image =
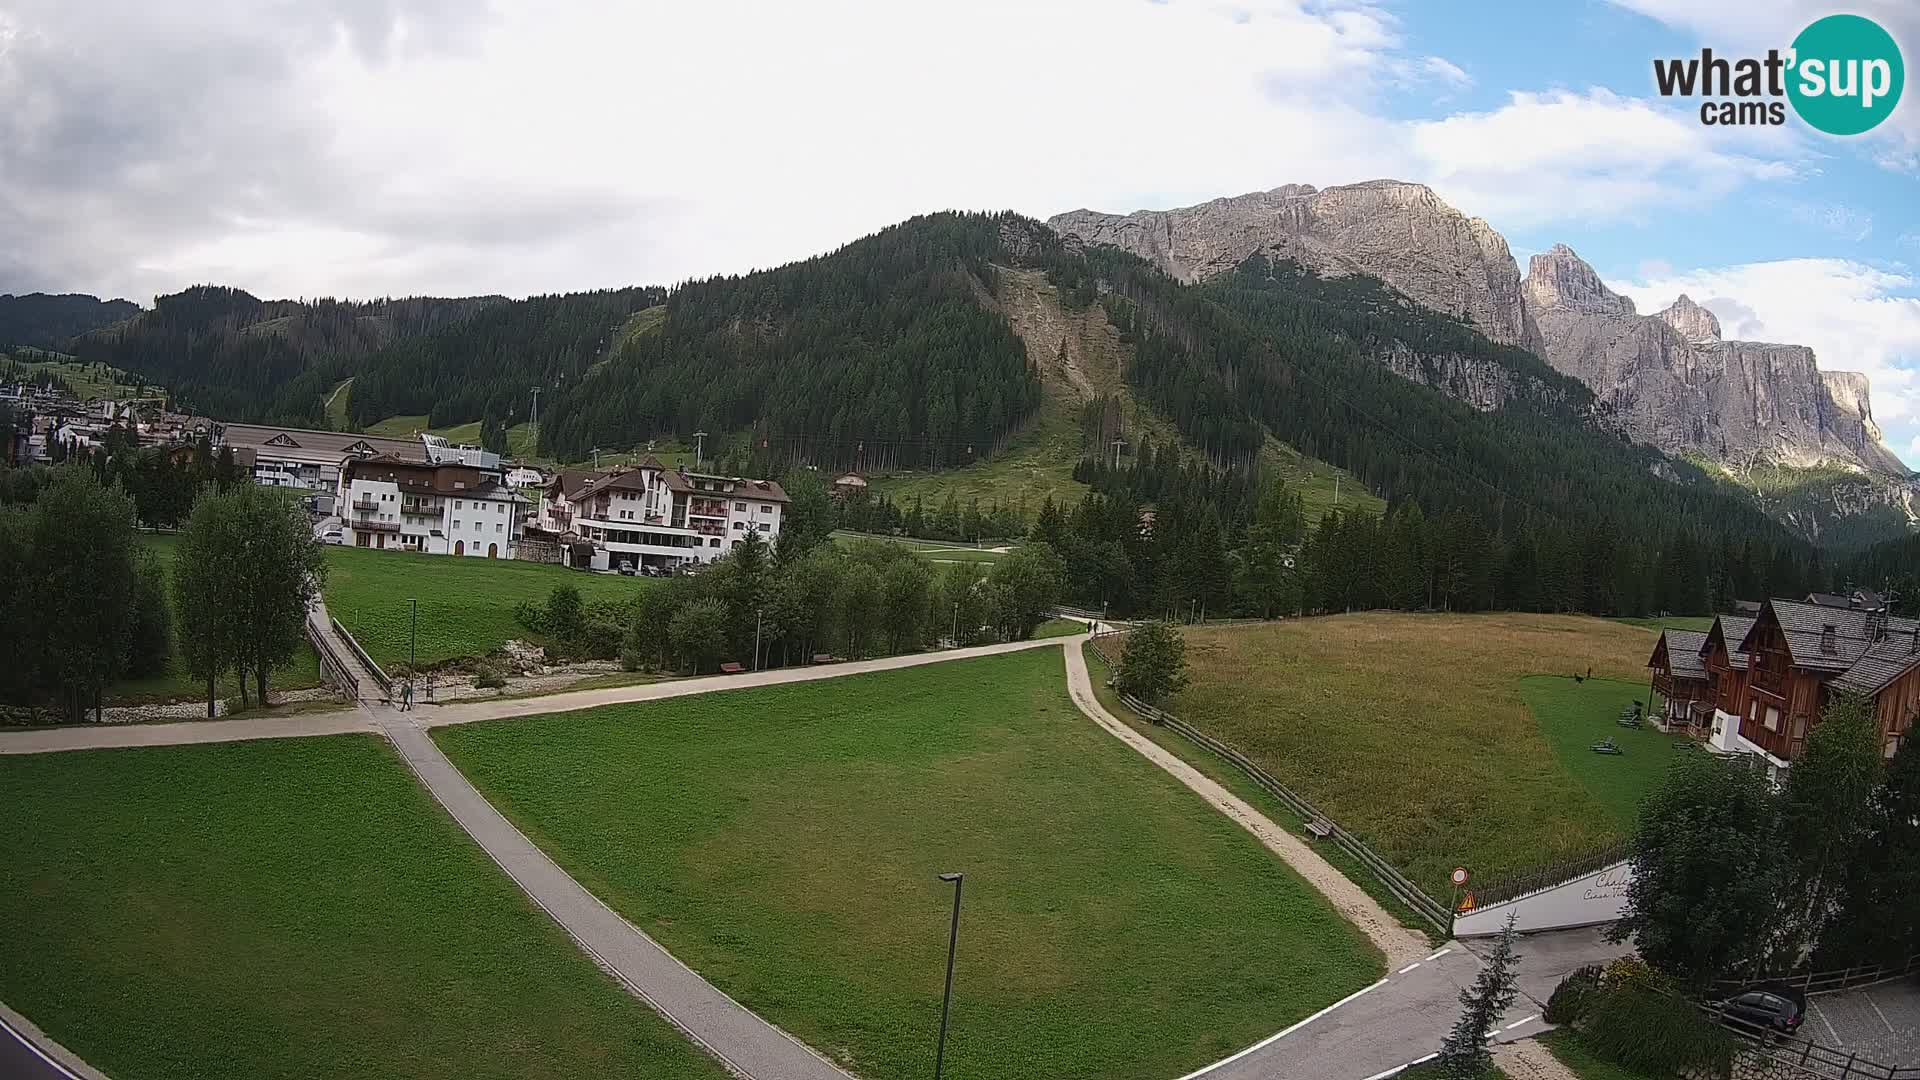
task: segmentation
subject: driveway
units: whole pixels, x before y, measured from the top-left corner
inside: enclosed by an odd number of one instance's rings
[[[1799,1034],[1807,1038],[1882,1065],[1911,1067],[1920,1066],[1920,984],[1907,980],[1831,994],[1814,995],[1808,998],[1808,1018]]]

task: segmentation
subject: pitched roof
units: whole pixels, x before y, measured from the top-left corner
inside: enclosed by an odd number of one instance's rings
[[[1786,638],[1791,659],[1795,666],[1819,671],[1844,672],[1881,640],[1912,634],[1919,623],[1912,619],[1894,617],[1858,608],[1825,607],[1811,603],[1775,599],[1768,602],[1755,626],[1771,612]],[[1877,618],[1884,621],[1884,635],[1874,636],[1868,625]],[[1826,640],[1829,628],[1833,631],[1831,641]],[[1743,639],[1740,648],[1747,649],[1749,644]],[[1751,638],[1753,631],[1751,627],[1746,637]]]
[[[1755,621],[1752,617],[1737,615],[1719,615],[1705,636],[1702,646],[1703,655],[1717,635],[1721,641],[1722,647],[1727,649],[1730,666],[1737,670],[1744,670],[1748,666],[1750,655],[1739,648]]]
[[[412,461],[426,461],[424,448],[419,439],[398,439],[344,432],[334,432],[262,425],[232,423],[221,426],[221,443],[237,447],[272,448],[276,450],[300,450],[314,456],[341,459],[353,454],[381,455]]]
[[[1891,636],[1870,648],[1846,671],[1829,685],[1836,690],[1872,695],[1920,665],[1920,651],[1914,651],[1918,640],[1912,632]]]
[[[1664,651],[1668,668],[1674,677],[1704,679],[1707,675],[1701,655],[1701,650],[1708,638],[1705,632],[1669,628],[1664,630],[1649,663],[1649,667],[1658,666],[1656,662]]]

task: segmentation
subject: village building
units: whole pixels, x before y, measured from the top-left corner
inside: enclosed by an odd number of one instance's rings
[[[522,534],[521,513],[526,501],[502,481],[499,472],[453,458],[435,463],[383,456],[350,459],[343,464],[342,486],[346,492],[341,511],[344,542],[357,547],[491,558],[514,558]]]
[[[870,486],[866,477],[856,472],[849,472],[838,475],[830,486],[830,493],[832,497],[843,501],[866,493]]]
[[[789,498],[775,481],[730,477],[668,468],[650,455],[635,466],[594,473],[560,472],[550,481],[535,521],[541,529],[563,540],[574,538],[593,546],[592,568],[671,572],[714,561],[752,534],[771,544],[777,539]]]
[[[1808,735],[1835,694],[1857,694],[1867,700],[1877,719],[1883,753],[1890,758],[1911,734],[1920,712],[1920,620],[1891,616],[1883,598],[1865,590],[1846,596],[1815,594],[1804,601],[1769,599],[1753,617],[1721,615],[1707,633],[1665,630],[1650,659],[1655,689],[1669,697],[1662,718],[1683,716],[1716,752],[1758,755],[1776,779],[1803,754]],[[1705,703],[1712,707],[1710,723],[1703,731],[1697,722]]]

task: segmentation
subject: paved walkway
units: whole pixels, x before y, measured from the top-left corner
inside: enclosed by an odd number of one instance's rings
[[[4,1005],[0,1005],[0,1076],[13,1080],[107,1080],[104,1076],[47,1036],[28,1020]]]
[[[422,727],[397,714],[389,714],[379,724],[434,797],[515,882],[598,962],[637,995],[741,1075],[758,1080],[851,1080],[846,1074],[799,1041],[743,1007],[679,961],[575,881],[494,809],[445,757]]]

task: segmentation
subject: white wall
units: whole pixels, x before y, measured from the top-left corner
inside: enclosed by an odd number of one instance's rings
[[[1520,932],[1570,928],[1615,921],[1625,914],[1628,887],[1634,878],[1630,862],[1621,862],[1550,888],[1512,900],[1481,907],[1454,920],[1454,936],[1463,938],[1499,934],[1510,912],[1517,914],[1516,930]]]

